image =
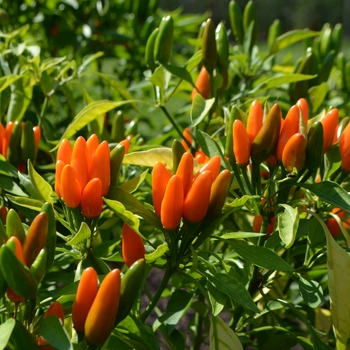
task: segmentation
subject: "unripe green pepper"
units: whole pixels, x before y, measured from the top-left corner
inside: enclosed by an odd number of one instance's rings
[[[179,164],[182,157],[182,156],[186,151],[182,143],[179,141],[175,139],[174,140],[172,144],[173,168],[172,170],[174,175],[175,174]]]
[[[154,50],[154,60],[159,62],[163,64],[168,64],[172,56],[173,37],[174,31],[174,24],[173,19],[170,15],[166,17],[163,17],[161,22],[159,26],[159,31],[155,41]]]
[[[23,243],[26,236],[20,217],[14,209],[10,209],[8,212],[6,219],[6,234],[9,239],[12,235],[18,238],[21,243]]]
[[[251,41],[251,45],[253,45],[257,42],[258,36],[258,30],[256,12],[255,6],[253,0],[249,0],[244,9],[243,16],[243,26],[244,34],[245,36],[247,32],[249,27],[253,22],[253,27]]]
[[[48,218],[47,237],[46,250],[47,248],[47,266],[45,267],[49,268],[52,264],[54,260],[55,255],[56,243],[56,220],[54,210],[52,203],[47,202],[42,206],[41,211],[46,213]]]
[[[122,165],[123,157],[124,159],[125,147],[122,145],[116,145],[110,153],[110,170],[111,174],[110,179],[110,188],[117,185],[120,171]]]
[[[334,27],[332,31],[332,35],[331,40],[332,41],[331,46],[334,51],[335,49],[336,54],[340,53],[341,48],[342,44],[343,34],[343,26],[341,23],[337,23]]]
[[[27,299],[34,298],[37,293],[37,283],[34,277],[31,273],[28,267],[18,260],[7,244],[4,244],[0,249],[0,262],[1,270],[6,281],[9,287],[17,294],[22,297]]]
[[[228,69],[229,49],[229,45],[227,33],[226,28],[224,22],[220,22],[216,29],[215,33],[216,35],[216,44],[218,57],[218,61],[217,63],[219,71],[222,76],[223,80],[223,85],[222,83],[221,89],[225,89],[227,85],[228,79]]]
[[[329,76],[334,64],[335,56],[335,52],[336,51],[332,50],[331,51],[327,53],[324,59],[321,67],[319,70],[318,76],[317,79],[319,84],[328,80]]]
[[[231,28],[233,32],[235,38],[238,43],[243,44],[244,35],[243,26],[243,15],[236,1],[232,0],[231,0],[229,4],[229,13]]]
[[[265,120],[260,130],[254,140],[251,146],[251,158],[258,163],[262,163],[264,161],[275,151],[278,140],[280,130],[280,126],[282,115],[281,109],[277,103],[271,107]]]
[[[215,35],[215,29],[214,24],[211,18],[209,18],[206,23],[206,24],[204,28],[202,40],[202,60],[203,64],[208,71],[212,71],[216,66],[218,58],[217,48],[216,44]]]
[[[121,277],[120,300],[115,325],[116,325],[120,322],[127,317],[137,297],[140,288],[143,282],[146,266],[145,259],[139,259],[132,264],[125,274]]]
[[[276,19],[271,25],[269,28],[268,35],[267,44],[268,42],[268,48],[271,49],[276,39],[279,35],[281,35],[282,30],[281,23],[279,19]]]
[[[323,127],[321,122],[315,122],[310,128],[308,132],[308,139],[307,143],[306,152],[305,166],[309,172],[312,172],[319,168],[322,162],[324,153],[323,146],[324,141],[323,138]]]
[[[21,160],[26,164],[28,159],[33,163],[35,159],[36,153],[35,136],[34,138],[33,124],[29,121],[27,121],[24,125],[22,132],[21,143]]]
[[[155,45],[159,30],[158,28],[155,28],[149,37],[146,44],[145,53],[145,57],[146,65],[153,71],[157,67],[157,63],[155,61]]]
[[[331,27],[329,23],[325,23],[322,29],[320,37],[319,50],[319,54],[321,58],[324,58],[330,50],[331,49],[332,39],[332,31]]]
[[[113,119],[111,133],[111,138],[112,142],[117,142],[117,143],[125,139],[125,133],[124,120],[124,116],[122,111],[118,111],[115,115]]]
[[[20,122],[16,121],[13,128],[11,135],[7,152],[7,159],[9,163],[16,167],[20,164],[21,158],[21,146],[22,130],[22,126]]]
[[[33,276],[37,282],[39,284],[41,280],[45,274],[46,271],[47,261],[48,256],[46,247],[44,247],[39,253],[33,263],[30,267],[30,271]]]

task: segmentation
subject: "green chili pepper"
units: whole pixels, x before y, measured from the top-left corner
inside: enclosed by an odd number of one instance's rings
[[[123,275],[121,280],[120,299],[115,326],[120,322],[127,317],[136,299],[143,281],[146,268],[146,264],[145,259],[139,259],[131,265],[127,272]]]
[[[249,27],[253,22],[253,27],[251,41],[251,45],[253,45],[257,42],[258,36],[258,30],[256,12],[255,6],[253,0],[249,0],[244,9],[243,16],[243,26],[244,34],[245,36],[247,32]]]
[[[218,57],[218,61],[217,63],[220,74],[222,75],[223,81],[221,88],[223,90],[226,88],[228,80],[228,70],[229,48],[229,43],[228,39],[227,32],[224,22],[220,22],[216,29],[215,33],[216,35],[216,44]]]
[[[6,219],[6,234],[9,239],[12,235],[18,238],[21,243],[23,243],[26,236],[20,217],[14,209],[10,209],[8,212]]]
[[[148,16],[142,28],[142,34],[141,32],[142,41],[145,43],[153,31],[155,27],[155,20],[153,16]]]
[[[155,41],[154,48],[154,60],[159,62],[163,64],[168,64],[172,56],[173,37],[174,31],[174,24],[173,19],[170,15],[166,17],[163,17],[161,22],[159,26],[159,31]]]
[[[28,267],[24,265],[21,261],[20,262],[7,244],[6,244],[0,248],[0,262],[1,270],[6,281],[8,285],[15,293],[24,298],[28,299],[32,298],[36,296],[38,287],[36,281],[34,277],[31,273]]]
[[[212,71],[216,66],[218,58],[217,48],[216,44],[215,35],[215,29],[214,24],[211,18],[209,18],[206,23],[205,27],[204,28],[202,39],[202,60],[203,64],[208,71]]]
[[[335,56],[335,51],[333,50],[329,52],[328,52],[323,61],[322,64],[321,68],[319,70],[317,79],[319,84],[328,80],[329,76],[334,64]]]
[[[16,349],[38,350],[40,350],[40,348],[32,334],[27,330],[27,328],[19,321],[17,319],[13,330],[11,334],[10,341],[13,345],[15,350]]]
[[[0,246],[6,243],[6,242],[9,237],[7,236],[5,228],[1,219],[0,220]]]
[[[271,49],[278,36],[281,35],[282,30],[281,23],[279,19],[276,19],[271,25],[269,28],[268,35],[267,44],[268,42],[268,47],[271,51]]]
[[[9,163],[16,167],[20,164],[21,158],[21,146],[22,130],[22,126],[20,122],[16,121],[13,128],[11,135],[7,152],[7,159]]]
[[[159,30],[157,27],[156,29],[154,29],[150,36],[149,36],[146,44],[145,53],[145,58],[146,64],[153,72],[157,66],[157,64],[155,60],[155,45]]]
[[[317,122],[311,126],[308,134],[308,138],[306,151],[306,155],[305,166],[309,172],[312,172],[319,168],[323,159],[324,150],[323,147],[323,127],[321,122]]]
[[[113,119],[111,133],[111,139],[113,142],[117,142],[117,143],[125,139],[125,133],[124,120],[124,116],[122,111],[118,111],[115,115]]]
[[[343,26],[341,23],[337,23],[334,27],[332,31],[331,42],[332,42],[331,45],[332,49],[335,50],[335,51],[337,55],[340,51],[342,45],[343,33]]]
[[[236,41],[241,44],[243,44],[244,35],[243,26],[243,15],[236,1],[232,0],[231,0],[229,4],[229,13],[231,28],[235,37]]]
[[[332,39],[332,31],[331,27],[329,23],[325,23],[321,31],[319,46],[319,54],[321,58],[325,57],[330,50],[331,49]]]
[[[251,146],[251,159],[259,163],[264,161],[275,151],[278,140],[280,130],[280,126],[282,115],[281,109],[278,104],[274,104],[270,110],[260,130],[254,140]]]
[[[37,282],[39,284],[44,275],[46,271],[47,263],[48,256],[46,247],[44,247],[39,253],[33,263],[30,267],[30,271],[33,276]]]
[[[123,159],[124,157],[125,147],[122,145],[117,145],[110,153],[110,170],[111,174],[110,179],[110,188],[117,185],[120,171],[122,164]]]
[[[56,222],[54,210],[52,203],[47,202],[42,206],[41,211],[46,213],[48,218],[47,237],[46,250],[47,248],[47,263],[46,267],[49,268],[52,264],[54,260],[55,255],[56,241]]]
[[[175,174],[179,164],[182,157],[182,156],[186,151],[182,143],[179,141],[175,139],[174,140],[172,144],[172,148],[173,164],[173,174]]]
[[[22,132],[21,143],[21,160],[26,164],[28,159],[33,163],[35,159],[36,153],[35,136],[34,138],[33,124],[29,121],[27,121],[24,125]]]

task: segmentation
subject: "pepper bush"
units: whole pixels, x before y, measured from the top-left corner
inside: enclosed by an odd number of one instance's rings
[[[187,15],[178,10],[165,14],[154,1],[126,1],[111,5],[111,14],[101,2],[69,8],[65,26],[83,34],[60,42],[60,28],[49,27],[53,9],[45,8],[43,20],[29,26],[20,16],[18,24],[1,12],[2,29],[0,33],[0,213],[0,349],[212,349],[348,349],[350,328],[350,259],[349,255],[350,199],[348,192],[350,167],[349,84],[349,62],[342,52],[342,26],[325,24],[322,30],[296,29],[283,34],[278,19],[271,24],[266,42],[260,40],[254,2],[250,1],[242,9],[232,0],[228,8],[230,23],[214,23],[209,14]],[[90,19],[84,24],[78,21],[78,13]],[[108,29],[115,16],[119,27]],[[83,51],[71,52],[72,45]]]

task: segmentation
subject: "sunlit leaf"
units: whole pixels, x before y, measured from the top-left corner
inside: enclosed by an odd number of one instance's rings
[[[13,318],[8,318],[4,323],[0,325],[0,349],[2,350],[6,348],[11,335],[13,330],[15,326],[15,319]]]
[[[68,241],[65,243],[68,245],[75,245],[91,237],[91,231],[88,225],[84,222],[83,221],[77,233],[77,234]]]
[[[196,94],[192,103],[191,111],[190,114],[192,128],[196,126],[207,116],[215,101],[215,98],[210,99],[206,100],[199,93],[197,94]]]
[[[162,245],[157,246],[156,250],[151,253],[145,254],[145,258],[148,263],[156,260],[162,256],[169,250],[168,244],[166,243],[160,244]]]
[[[298,229],[299,219],[299,215],[298,208],[293,208],[286,204],[279,204],[285,209],[282,214],[278,216],[278,229],[281,240],[285,243],[285,247],[288,249],[292,246],[295,240],[296,234]]]
[[[329,89],[328,83],[324,82],[319,85],[311,87],[308,91],[309,96],[313,113],[316,113],[326,97],[328,93]]]
[[[124,156],[123,163],[126,164],[130,164],[142,166],[154,167],[155,162],[159,161],[164,163],[168,169],[172,169],[173,157],[171,148],[162,147],[160,148],[155,148],[145,151],[141,151],[129,153]]]
[[[307,304],[309,306],[313,308],[315,308],[321,304],[323,297],[323,293],[322,288],[318,282],[313,280],[309,280],[304,278],[301,275],[299,278],[299,288],[304,300]]]

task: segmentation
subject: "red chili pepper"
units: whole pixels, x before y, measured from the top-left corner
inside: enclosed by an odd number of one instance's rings
[[[75,170],[71,165],[68,164],[63,167],[61,174],[61,182],[60,180],[61,185],[60,187],[61,195],[64,200],[66,204],[69,208],[74,208],[78,207],[81,201],[81,197],[82,189]]]
[[[79,332],[84,332],[86,319],[97,294],[98,290],[98,276],[96,272],[92,267],[87,267],[83,272],[80,279],[78,286],[74,303],[72,309],[72,320],[74,328]]]
[[[2,153],[6,159],[7,156],[7,152],[10,141],[11,136],[13,128],[14,128],[15,123],[10,121],[11,122],[8,122],[5,129],[5,133],[2,145]]]
[[[302,112],[303,118],[305,122],[305,125],[309,124],[308,123],[308,105],[307,101],[303,98],[301,98],[297,101],[296,105],[300,107]]]
[[[213,176],[211,170],[206,170],[200,173],[194,180],[191,188],[186,197],[184,201],[183,208],[183,215],[188,221],[193,222],[198,222],[202,220],[205,216],[208,209],[211,191],[211,187],[213,182]]]
[[[286,144],[291,137],[292,135],[296,134],[299,130],[300,109],[298,105],[293,105],[289,110],[286,117],[280,132],[279,135],[277,146],[276,155],[278,160],[282,160],[282,154]]]
[[[337,215],[341,220],[342,218],[342,224],[345,229],[346,229],[350,228],[350,218],[346,216],[350,215],[345,211],[338,208],[333,208],[331,211],[332,213]],[[332,218],[327,219],[326,224],[330,232],[333,237],[337,237],[340,233],[341,229],[338,223],[335,218],[331,217]]]
[[[6,224],[7,212],[8,212],[7,207],[3,206],[0,209],[0,218],[4,224],[5,222]]]
[[[182,216],[184,199],[183,194],[183,186],[181,178],[177,175],[173,175],[169,180],[165,190],[164,197],[161,204],[160,216],[162,224],[166,229],[171,230],[176,228],[179,224]]]
[[[258,100],[254,100],[251,105],[249,111],[247,121],[247,128],[246,128],[250,143],[251,144],[252,144],[256,136],[260,130],[262,126],[263,122],[263,110],[262,106]]]
[[[198,91],[195,87],[192,91],[191,97],[191,101],[193,101],[195,96],[198,92],[199,91],[202,96],[204,99],[208,99],[210,96],[210,85],[209,74],[205,67],[203,65],[200,71],[195,84],[198,89]]]
[[[85,324],[85,337],[88,343],[96,345],[104,343],[108,338],[113,330],[118,309],[120,296],[120,292],[121,278],[119,269],[115,269],[108,273],[102,282],[88,314]]]
[[[75,169],[78,181],[79,181],[81,186],[82,191],[89,180],[88,167],[88,153],[87,149],[86,140],[81,136],[76,139],[73,149],[70,165]]]
[[[339,114],[338,109],[334,108],[335,109],[331,109],[328,113],[327,111],[326,115],[322,118],[321,122],[323,126],[323,128],[324,134],[323,132],[324,140],[324,152],[325,154],[330,146],[331,146],[335,131],[338,124],[339,118]]]
[[[36,151],[38,151],[40,141],[41,137],[41,130],[39,126],[34,126],[33,128],[35,143]]]
[[[305,163],[306,153],[306,146],[307,144],[304,136],[300,133],[296,133],[289,139],[284,148],[282,156],[282,162],[287,171],[292,172],[294,167],[299,171],[302,169]]]
[[[90,179],[95,178],[100,178],[102,185],[102,196],[107,195],[110,185],[110,153],[109,146],[107,141],[103,141],[97,148],[92,158],[92,162],[90,174]]]
[[[182,181],[184,194],[184,198],[185,198],[192,184],[194,167],[194,162],[192,154],[188,152],[187,152],[182,155],[180,162],[176,171],[176,175],[180,177]]]
[[[122,232],[122,254],[125,264],[129,267],[136,261],[144,257],[146,252],[142,238],[128,225],[124,222]]]
[[[103,206],[102,193],[102,181],[98,178],[93,178],[88,182],[83,190],[81,197],[81,210],[83,215],[88,218],[93,218],[97,217],[101,214]]]
[[[202,173],[207,170],[210,170],[212,174],[212,182],[214,182],[220,170],[221,160],[220,156],[216,155],[215,155],[199,170],[195,176],[194,175],[193,181],[195,181],[198,176]]]
[[[72,147],[70,143],[67,139],[63,139],[61,142],[57,152],[57,161],[60,160],[64,162],[66,164],[70,164],[71,160],[72,153],[73,151]]]
[[[64,319],[65,317],[63,309],[61,303],[58,301],[54,301],[49,307],[45,313],[44,316],[44,318],[46,318],[51,315],[53,315],[57,317],[61,322],[62,326],[64,323]]]
[[[172,175],[162,162],[156,162],[153,169],[152,174],[152,196],[154,209],[159,218],[161,215],[161,207],[165,192],[168,183]]]
[[[257,216],[256,214],[253,220],[253,232],[260,233],[263,217],[259,213]],[[269,237],[274,230],[275,223],[276,221],[276,217],[274,216],[273,215],[269,221],[266,232],[266,237]]]
[[[250,149],[251,145],[247,131],[242,121],[236,119],[233,124],[233,150],[237,164],[241,166],[245,166],[249,163],[250,153]]]

